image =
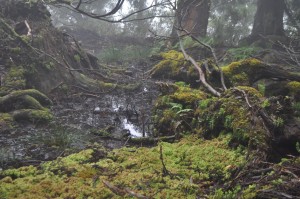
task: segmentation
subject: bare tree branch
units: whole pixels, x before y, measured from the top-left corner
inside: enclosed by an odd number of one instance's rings
[[[116,20],[108,17],[113,15],[117,13],[121,8],[125,0],[119,0],[113,9],[107,13],[103,14],[96,14],[85,11],[80,7],[84,4],[89,4],[98,0],[86,1],[88,2],[82,2],[82,0],[80,0],[76,6],[64,1],[58,0],[57,3],[51,3],[50,5],[54,6],[55,7],[63,7],[68,9],[74,12],[76,12],[94,19],[96,19],[111,23],[123,23],[135,21],[145,20],[155,18],[157,17],[162,18],[172,18],[176,16],[172,15],[154,15],[143,18],[133,19],[127,19],[137,14],[156,7],[160,7],[169,6],[173,7],[174,6],[170,0],[163,1],[159,3],[153,3],[149,6],[139,10],[134,11],[121,18]]]
[[[199,74],[199,79],[204,86],[206,88],[213,94],[219,97],[221,94],[217,91],[209,84],[208,84],[206,80],[205,75],[201,68],[198,64],[192,57],[187,54],[185,50],[181,39],[180,36],[179,30],[177,30],[178,38],[179,38],[179,42],[181,50],[184,55],[185,59],[191,62],[197,70]]]

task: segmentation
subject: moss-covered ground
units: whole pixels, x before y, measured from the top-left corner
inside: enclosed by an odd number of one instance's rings
[[[92,198],[131,198],[133,194],[130,192],[152,198],[194,198],[205,194],[204,190],[211,185],[224,182],[229,179],[233,171],[245,163],[245,157],[242,150],[233,150],[228,147],[229,137],[225,136],[210,140],[204,140],[195,136],[187,136],[177,143],[173,144],[162,142],[157,146],[152,148],[125,148],[114,150],[108,153],[94,149],[89,149],[73,155],[50,162],[43,163],[38,167],[29,166],[16,169],[6,170],[0,174],[1,178],[0,183],[0,194],[1,198]],[[160,146],[162,149],[163,161],[169,174],[164,173],[161,159]],[[106,184],[113,186],[109,188]]]

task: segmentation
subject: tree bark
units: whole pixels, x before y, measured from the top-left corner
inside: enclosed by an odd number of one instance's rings
[[[284,0],[258,0],[257,5],[257,9],[254,20],[254,23],[251,36],[254,38],[258,38],[260,35],[267,36],[269,35],[284,36],[283,19],[285,4]]]
[[[210,0],[180,0],[178,3],[178,7],[176,13],[176,17],[173,28],[172,32],[172,36],[176,37],[177,36],[177,32],[178,28],[180,30],[184,29],[191,33],[193,36],[198,37],[205,37],[207,33],[207,29],[210,9]],[[182,30],[181,35],[182,35],[186,34]],[[179,27],[176,27],[178,23]]]

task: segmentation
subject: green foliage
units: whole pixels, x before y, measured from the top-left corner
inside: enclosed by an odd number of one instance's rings
[[[225,191],[222,189],[221,188],[216,190],[214,194],[209,197],[211,199],[231,199],[236,198],[238,197],[238,193],[241,191],[241,187],[240,186],[236,186],[233,190]]]
[[[283,127],[284,125],[284,120],[280,117],[278,117],[273,120],[273,124],[277,127]]]
[[[261,104],[262,108],[266,108],[270,106],[271,105],[269,100],[267,99],[266,99],[262,102],[262,106]]]
[[[300,102],[297,102],[293,104],[293,109],[296,111],[300,112]]]
[[[258,91],[264,96],[265,95],[265,91],[266,89],[265,84],[261,83],[259,84],[258,85]]]
[[[76,62],[80,63],[81,59],[80,55],[79,54],[75,54],[77,55],[74,55],[74,58]]]
[[[209,103],[213,100],[209,99],[205,99],[200,101],[198,106],[199,106],[200,109],[204,109],[208,107]]]
[[[189,88],[185,83],[179,82],[175,84],[177,84],[177,89],[174,91],[158,98],[155,105],[155,111],[154,120],[156,133],[163,134],[163,135],[174,134],[177,132],[187,132],[192,129],[196,129],[197,123],[194,117],[194,113],[197,105],[199,101],[203,100],[207,97],[205,93],[199,90]]]

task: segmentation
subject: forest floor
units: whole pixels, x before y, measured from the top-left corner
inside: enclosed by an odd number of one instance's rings
[[[88,93],[75,86],[66,92],[52,93],[50,97],[55,100],[51,110],[55,117],[53,121],[45,126],[45,125],[26,123],[22,123],[12,132],[0,134],[1,155],[2,169],[13,166],[16,167],[27,165],[37,165],[42,162],[55,159],[91,147],[96,143],[104,146],[108,149],[118,148],[130,144],[129,137],[137,138],[150,136],[153,129],[151,114],[153,104],[159,93],[155,84],[155,80],[149,78],[146,72],[153,66],[143,63],[141,67],[138,62],[135,65],[114,67],[114,69],[123,71],[126,67],[126,74],[113,74],[116,78],[120,78],[123,85],[134,85],[135,88],[130,90],[117,88],[113,89],[108,92],[98,93]]]
[[[221,89],[218,68],[211,58],[211,52],[190,40],[184,42],[191,45],[189,51],[202,67],[207,64],[207,79],[221,94],[217,96],[212,95],[198,82],[199,74],[193,66],[175,46],[170,49],[163,49],[158,46],[159,52],[150,59],[137,61],[130,64],[118,63],[103,64],[91,54],[86,53],[74,38],[55,29],[50,23],[49,14],[43,5],[37,3],[32,6],[19,2],[18,7],[14,4],[1,5],[3,13],[0,17],[0,70],[1,74],[0,99],[0,198],[161,198],[299,198],[300,192],[300,103],[300,73],[294,62],[280,62],[282,54],[286,58],[291,58],[281,46],[262,50],[252,46],[227,49],[216,49],[220,56],[228,60],[222,68],[228,89]],[[28,19],[35,35],[31,37],[27,35],[21,35],[14,30],[15,20],[22,11],[26,14],[19,21]]]

